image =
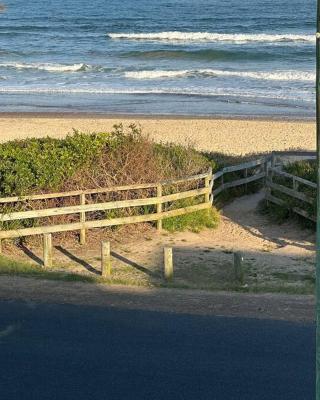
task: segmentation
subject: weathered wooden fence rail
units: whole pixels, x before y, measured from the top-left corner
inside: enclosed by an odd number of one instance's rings
[[[214,197],[222,192],[227,189],[243,185],[247,185],[249,183],[260,180],[266,177],[267,166],[270,161],[270,157],[266,156],[259,159],[236,165],[226,167],[212,175],[214,182],[220,178],[221,182],[217,188],[213,189],[212,193]],[[228,182],[224,182],[224,176],[229,173],[234,172],[239,172],[244,170],[244,178],[238,179]],[[255,168],[260,167],[259,171],[251,176],[248,176],[248,170]]]
[[[77,191],[34,195],[19,197],[0,198],[0,204],[33,203],[31,201],[63,198],[70,197],[79,197],[79,205],[57,207],[51,208],[4,213],[0,214],[0,223],[24,220],[75,214],[79,215],[79,222],[74,222],[63,224],[52,224],[45,226],[38,226],[16,229],[4,229],[0,230],[0,240],[35,235],[71,231],[80,231],[80,239],[84,244],[85,240],[85,233],[87,229],[107,227],[126,224],[157,221],[158,228],[161,229],[161,222],[163,219],[177,216],[211,207],[212,201],[211,197],[212,187],[212,170],[210,169],[207,173],[199,174],[188,178],[164,181],[159,183],[151,184],[140,184],[105,188],[93,190]],[[147,195],[141,198],[86,204],[86,195],[104,194],[110,192],[133,191],[141,190],[143,189],[154,189],[157,195],[151,197]],[[155,206],[155,212],[147,214],[112,218],[87,220],[87,212],[106,211],[132,208],[142,206]],[[203,186],[195,189],[185,190],[171,194],[163,195],[163,191],[166,187],[176,185],[189,183],[198,181],[198,186]],[[199,204],[167,210],[163,209],[164,204],[191,198],[199,198]]]
[[[242,164],[226,167],[212,176],[214,181],[220,178],[222,182],[219,187],[213,189],[213,196],[216,196],[225,190],[234,187],[247,184],[258,180],[264,179],[266,190],[266,200],[278,205],[289,207],[288,202],[274,195],[274,192],[280,192],[290,197],[312,205],[316,201],[314,197],[309,196],[298,189],[303,185],[313,189],[317,189],[317,184],[302,178],[289,174],[281,169],[285,163],[301,160],[316,160],[316,153],[311,151],[277,151],[259,159],[247,162]],[[245,174],[244,178],[225,183],[223,178],[225,174],[244,170]],[[301,207],[292,207],[292,211],[315,222],[315,217]],[[276,183],[273,179],[276,175],[293,181],[291,187]],[[251,176],[248,176],[248,170],[254,169],[255,173]],[[260,165],[260,171],[256,170]]]
[[[313,189],[317,189],[317,185],[313,182],[308,181],[304,179],[287,173],[277,169],[277,168],[269,168],[269,174],[266,185],[266,200],[272,203],[292,209],[293,212],[313,221],[317,221],[316,220],[315,216],[311,214],[302,208],[294,206],[290,207],[290,204],[282,198],[277,197],[275,193],[276,192],[284,194],[289,197],[312,205],[316,199],[307,195],[303,192],[299,191],[299,185],[304,185],[309,187]],[[290,188],[282,184],[276,183],[272,180],[278,176],[293,180],[292,181],[292,187]]]

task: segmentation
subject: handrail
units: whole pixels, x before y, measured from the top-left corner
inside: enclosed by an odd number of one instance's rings
[[[54,199],[52,198],[74,197],[83,194],[87,195],[107,193],[119,191],[135,190],[156,188],[159,184],[163,186],[178,184],[195,180],[203,179],[207,177],[208,173],[203,173],[184,178],[161,181],[157,183],[145,183],[128,185],[116,186],[105,188],[72,191],[42,194],[8,197],[0,198],[0,203],[11,203],[23,201],[39,200]]]
[[[27,219],[48,217],[65,215],[76,214],[82,212],[104,211],[123,208],[152,205],[161,204],[174,201],[188,198],[203,195],[209,192],[207,188],[201,188],[159,197],[145,198],[141,199],[125,200],[107,202],[63,207],[56,207],[44,209],[9,213],[5,214],[0,214],[0,222],[19,220]]]
[[[6,222],[76,214],[80,215],[80,221],[76,222],[61,224],[53,224],[45,226],[39,226],[28,228],[0,230],[0,245],[1,239],[76,230],[80,230],[80,240],[83,244],[85,241],[86,230],[90,228],[103,227],[144,222],[157,221],[158,229],[161,229],[162,223],[162,219],[185,214],[199,210],[207,209],[212,206],[212,202],[211,195],[213,182],[211,167],[208,172],[184,178],[168,180],[155,184],[143,184],[122,186],[93,190],[67,192],[63,193],[52,193],[45,195],[25,196],[24,199],[30,200],[34,200],[58,197],[76,196],[80,195],[80,204],[76,205],[33,210],[10,212],[0,214],[0,222]],[[114,201],[86,204],[86,195],[96,193],[112,192],[118,190],[132,190],[138,188],[145,188],[148,187],[154,187],[158,189],[155,197],[153,193],[147,193],[146,197],[135,199]],[[152,206],[156,206],[153,213],[113,218],[94,219],[86,220],[86,213],[146,206]],[[196,180],[204,180],[204,187],[193,189],[185,190],[171,194],[163,195],[163,186],[195,181]],[[188,207],[181,206],[172,210],[167,210],[163,209],[162,205],[188,198],[193,198],[198,199],[199,203]],[[15,202],[17,197],[12,198],[5,198],[6,203]],[[19,202],[23,199],[19,198]]]

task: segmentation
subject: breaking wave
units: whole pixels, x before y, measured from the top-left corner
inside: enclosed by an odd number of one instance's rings
[[[78,64],[66,65],[51,63],[29,63],[31,64],[25,63],[13,63],[0,63],[0,67],[7,68],[20,69],[41,70],[49,72],[74,72],[87,71],[94,68],[86,64],[80,63]]]
[[[315,39],[314,35],[292,34],[285,33],[283,34],[270,34],[266,33],[256,34],[229,34],[205,32],[191,32],[169,31],[170,32],[146,33],[108,33],[107,36],[112,39],[143,40],[147,41],[188,42],[234,42],[238,43],[257,42],[265,42],[269,43],[276,42],[302,42],[313,43]]]
[[[264,80],[285,81],[315,81],[315,74],[311,72],[299,71],[283,71],[263,72],[241,71],[229,71],[209,69],[199,69],[197,70],[181,70],[167,71],[163,70],[145,71],[135,71],[125,72],[125,76],[130,79],[137,79],[141,80],[154,79],[166,79],[194,77],[235,77]]]

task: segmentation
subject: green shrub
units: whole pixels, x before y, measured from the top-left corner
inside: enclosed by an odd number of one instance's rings
[[[0,193],[5,196],[22,195],[44,190],[58,190],[67,178],[73,175],[79,168],[91,163],[103,149],[105,145],[110,139],[110,134],[97,134],[89,135],[81,133],[75,131],[73,135],[69,135],[64,139],[54,139],[49,137],[41,139],[29,139],[21,141],[13,141],[0,144]]]
[[[194,149],[190,147],[183,147],[185,146],[170,143],[162,144],[154,144],[154,154],[160,167],[164,170],[166,170],[168,174],[173,175],[185,176],[202,172],[208,170],[208,168],[214,164],[204,155],[198,152]]]
[[[63,139],[54,139],[49,137],[38,139],[17,140],[0,144],[0,195],[6,197],[48,192],[56,192],[68,190],[88,189],[136,183],[154,183],[164,179],[178,178],[204,172],[211,166],[215,168],[215,162],[191,147],[186,147],[169,143],[165,144],[157,144],[142,135],[139,127],[131,124],[126,130],[121,123],[115,126],[111,133],[86,134],[75,131]],[[178,230],[189,229],[198,230],[202,227],[212,227],[216,225],[217,218],[214,212],[201,211],[185,216],[169,219],[165,223],[169,230]],[[27,203],[9,204],[1,210],[4,212],[29,210],[33,208],[48,208],[78,204],[79,199],[63,198],[36,202],[31,205]],[[72,216],[62,216],[45,219],[33,219],[2,223],[1,227],[5,229],[28,227],[53,223],[65,223],[75,221]],[[129,215],[137,215],[154,212],[154,206],[144,206],[97,213],[89,216],[96,218],[112,218]],[[98,201],[129,200],[142,195],[147,197],[155,193],[144,192],[124,191],[120,193],[110,193],[99,197]],[[197,187],[197,182],[180,187],[186,190]],[[178,189],[167,186],[164,194],[174,193]],[[172,209],[180,204],[176,202],[167,206]],[[197,204],[194,199],[192,204]]]
[[[163,219],[163,228],[170,232],[180,231],[184,231],[189,230],[193,232],[198,232],[205,228],[210,228],[212,229],[217,227],[219,222],[219,214],[215,207],[211,207],[213,208],[193,212],[179,216]],[[190,206],[195,205],[200,203],[200,199],[187,199],[174,202],[168,209],[176,209]]]

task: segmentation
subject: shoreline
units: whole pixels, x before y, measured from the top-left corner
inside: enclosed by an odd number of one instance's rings
[[[279,122],[283,121],[290,122],[316,122],[316,117],[307,116],[303,118],[299,117],[295,118],[288,115],[236,115],[222,114],[204,115],[182,114],[163,114],[117,113],[82,112],[33,112],[35,111],[27,112],[19,112],[15,111],[11,112],[0,112],[0,119],[5,118],[46,118],[61,119],[65,118],[76,119],[85,119],[89,118],[100,119],[134,119],[151,120],[155,119],[170,120],[216,120],[247,121],[274,121]]]
[[[0,113],[0,142],[33,137],[38,138],[48,136],[61,139],[74,130],[87,133],[102,132],[110,132],[115,124],[123,123],[125,127],[133,123],[141,126],[143,134],[157,142],[170,142],[186,146],[191,146],[200,151],[237,155],[244,155],[252,153],[269,153],[273,151],[283,151],[291,149],[314,150],[316,146],[316,128],[315,119],[309,120],[277,118],[272,119],[263,117],[223,117],[217,116],[211,117],[195,116],[157,115],[103,114],[81,113]]]

